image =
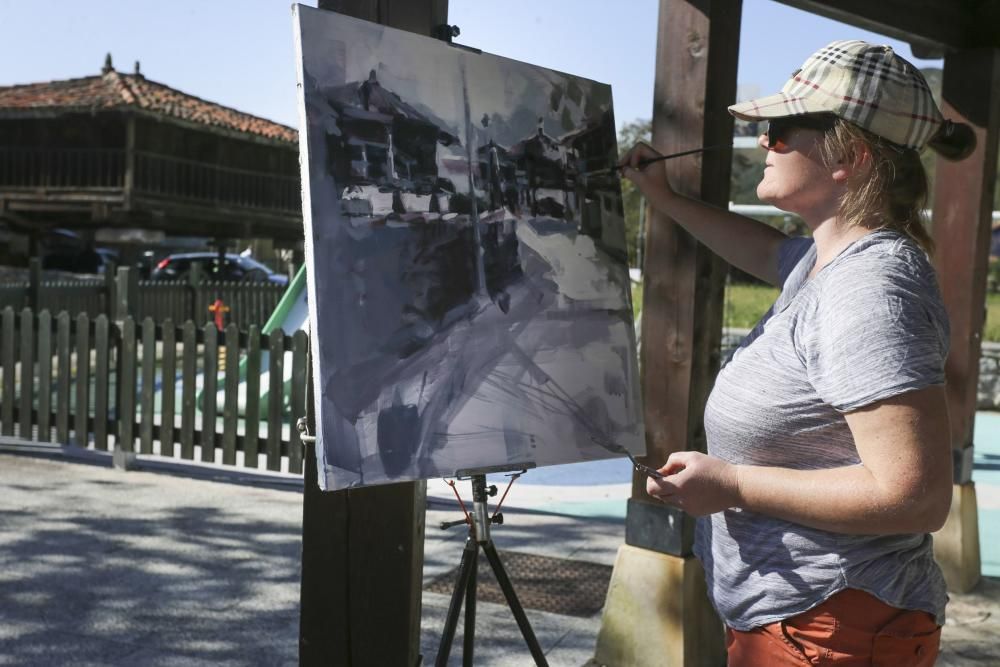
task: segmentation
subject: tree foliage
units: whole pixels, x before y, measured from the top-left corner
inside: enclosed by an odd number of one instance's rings
[[[642,195],[628,179],[622,179],[622,194],[629,265],[638,266],[638,246],[640,234],[641,207],[643,203]],[[637,119],[629,123],[625,123],[619,131],[618,137],[619,157],[623,156],[634,144],[640,141],[651,142],[651,120]]]
[[[755,149],[734,150],[731,169],[730,192],[729,200],[734,203],[741,204],[761,204],[755,190],[763,177],[765,157],[765,151],[756,147]]]

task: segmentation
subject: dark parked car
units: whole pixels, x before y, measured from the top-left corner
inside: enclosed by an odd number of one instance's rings
[[[187,278],[194,264],[200,265],[203,278],[207,280],[249,282],[269,282],[283,285],[288,283],[288,277],[273,270],[251,258],[231,253],[222,256],[214,252],[194,252],[170,255],[160,261],[151,273],[151,280],[179,280]]]
[[[87,246],[81,249],[74,249],[60,248],[42,255],[42,269],[85,274],[104,274],[113,270],[120,262],[117,252],[107,248],[95,248],[91,246]]]
[[[57,228],[46,231],[42,238],[40,252],[43,269],[84,274],[102,274],[112,271],[114,267],[121,263],[118,252],[109,248],[95,247],[92,241],[86,240],[73,230]]]

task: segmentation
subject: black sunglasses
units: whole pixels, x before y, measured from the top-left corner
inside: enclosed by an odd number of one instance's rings
[[[820,114],[818,115],[801,115],[770,119],[767,123],[764,133],[767,137],[767,145],[768,149],[786,148],[788,134],[794,129],[807,129],[825,132],[830,130],[835,126],[836,116],[829,114]]]

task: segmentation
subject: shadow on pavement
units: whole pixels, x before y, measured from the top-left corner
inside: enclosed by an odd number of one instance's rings
[[[144,473],[122,473],[97,467],[5,456],[0,457],[0,479],[5,490],[0,501],[0,664],[62,665],[293,664],[297,657],[301,498],[296,494],[249,488],[255,502],[238,504],[212,485]]]

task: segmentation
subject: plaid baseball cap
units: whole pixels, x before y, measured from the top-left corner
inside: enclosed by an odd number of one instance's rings
[[[817,113],[831,113],[896,144],[917,149],[923,148],[944,122],[925,79],[918,69],[887,46],[874,45],[860,40],[832,42],[809,57],[784,85],[780,93],[732,105],[728,111],[738,118],[751,121]]]

